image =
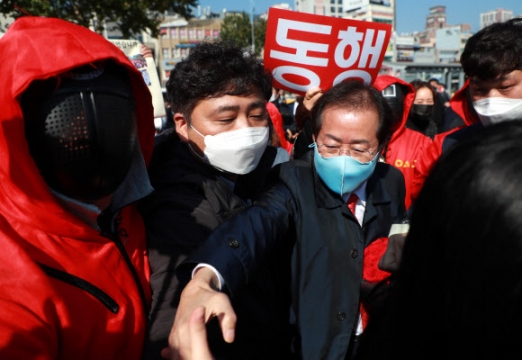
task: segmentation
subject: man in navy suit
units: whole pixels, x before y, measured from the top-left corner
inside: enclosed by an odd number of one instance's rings
[[[363,272],[363,258],[367,249],[388,236],[391,224],[402,221],[405,212],[404,203],[405,189],[402,174],[390,165],[378,161],[379,154],[390,128],[392,119],[391,110],[379,91],[357,81],[340,83],[326,92],[317,102],[312,111],[312,126],[314,149],[307,159],[288,162],[279,166],[279,182],[260,197],[255,205],[218,227],[205,243],[177,270],[180,277],[195,275],[183,292],[170,340],[172,359],[189,358],[194,354],[189,329],[191,315],[204,309],[205,320],[217,315],[226,341],[233,341],[236,318],[229,301],[242,286],[248,284],[258,265],[274,255],[276,247],[285,242],[289,244],[288,263],[291,283],[292,315],[298,334],[293,343],[297,357],[316,359],[343,359],[352,356],[362,329],[360,310],[361,289],[366,287],[366,271]]]

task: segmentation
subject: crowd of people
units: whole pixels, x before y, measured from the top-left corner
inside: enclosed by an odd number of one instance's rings
[[[519,359],[518,339],[522,333],[522,187],[522,20],[515,19],[484,28],[468,40],[460,61],[468,81],[451,98],[437,80],[408,82],[389,75],[379,75],[371,85],[349,79],[328,89],[312,88],[294,101],[285,101],[280,90],[273,87],[271,75],[256,57],[228,42],[200,43],[171,72],[166,87],[174,127],[156,134],[151,96],[139,70],[118,48],[91,30],[59,19],[25,16],[14,22],[0,41],[0,60],[3,64],[0,123],[0,244],[0,359],[364,359],[465,358],[488,356]]]

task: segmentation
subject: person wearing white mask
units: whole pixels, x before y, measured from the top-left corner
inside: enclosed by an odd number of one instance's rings
[[[288,289],[291,294],[291,321],[295,326],[296,332],[292,342],[292,357],[279,354],[273,359],[354,359],[359,338],[365,323],[365,314],[372,315],[378,306],[375,302],[367,302],[372,297],[371,282],[379,280],[376,267],[367,272],[372,259],[378,259],[383,252],[367,251],[378,249],[390,232],[391,225],[402,220],[405,213],[405,184],[401,172],[393,166],[378,161],[380,152],[391,128],[393,117],[391,110],[380,91],[358,81],[346,81],[327,90],[317,101],[312,110],[313,149],[300,159],[284,163],[279,167],[278,182],[260,197],[257,202],[217,228],[203,245],[178,268],[178,276],[182,279],[193,277],[182,294],[170,342],[170,359],[195,359],[194,337],[189,334],[193,317],[201,316],[201,305],[206,320],[218,317],[226,341],[236,341],[243,335],[239,325],[243,319],[241,314],[233,313],[227,294],[234,301],[243,287],[251,283],[257,268],[278,255],[283,245],[290,248],[282,262],[288,267],[291,277]],[[214,269],[223,277],[216,276]]]
[[[460,62],[468,80],[458,94],[461,99],[465,123],[470,125],[456,131],[452,130],[435,136],[433,143],[423,150],[423,154],[415,169],[413,198],[416,198],[433,165],[443,152],[462,139],[496,124],[501,122],[522,120],[522,18],[515,18],[502,23],[496,23],[484,28],[468,39],[461,57]],[[455,103],[456,94],[452,100],[452,108]]]
[[[522,120],[522,19],[516,18],[504,22],[493,24],[483,29],[471,37],[467,42],[460,60],[463,69],[469,80],[469,100],[471,107],[468,112],[470,118],[475,117],[479,120],[471,125],[453,133],[447,135],[442,142],[441,153],[447,149],[456,142],[472,134],[490,126],[505,121]]]
[[[504,23],[494,24],[484,29],[469,39],[461,59],[462,66],[470,80],[470,93],[474,108],[482,124],[486,126],[509,120],[522,120],[522,19],[515,18]]]
[[[202,43],[193,49],[188,56],[173,69],[166,87],[176,128],[157,137],[149,171],[155,194],[140,206],[146,225],[153,297],[151,308],[149,329],[145,352],[145,359],[160,359],[161,350],[167,346],[167,340],[184,285],[178,282],[174,274],[175,267],[201,244],[217,226],[238,212],[254,203],[267,184],[272,167],[289,158],[287,151],[269,146],[269,117],[265,106],[271,94],[271,77],[255,57],[230,44],[222,43]],[[274,358],[274,354],[284,354],[282,348],[289,348],[288,331],[288,306],[284,306],[287,289],[278,278],[284,271],[276,259],[260,269],[256,282],[234,299],[234,307],[244,320],[239,325],[244,336],[232,347],[224,342],[217,327],[209,330],[210,349],[215,357],[231,359],[252,358]],[[272,298],[281,298],[281,303],[273,303]],[[274,345],[267,347],[268,342]]]

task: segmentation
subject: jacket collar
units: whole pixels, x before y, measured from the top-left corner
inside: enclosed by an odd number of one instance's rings
[[[302,160],[310,164],[313,177],[313,185],[315,196],[315,200],[318,207],[332,209],[340,206],[344,204],[343,198],[337,194],[328,189],[317,173],[315,168],[313,151],[307,151],[300,160]]]

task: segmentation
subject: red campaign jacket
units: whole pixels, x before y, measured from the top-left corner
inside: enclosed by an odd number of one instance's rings
[[[475,113],[472,111],[467,94],[467,90],[469,86],[469,79],[453,96],[450,101],[451,108],[464,120],[465,125],[460,127],[455,128],[435,136],[433,142],[430,144],[425,144],[421,150],[422,155],[414,170],[414,175],[412,191],[412,200],[415,200],[418,196],[422,187],[434,164],[438,159],[442,153],[443,149],[443,144],[447,136],[465,127],[473,124],[479,121],[479,120]]]
[[[129,69],[137,106],[139,139],[142,154],[146,163],[151,155],[154,135],[153,112],[150,94],[140,74],[120,50],[98,35],[85,28],[57,19],[33,17],[25,17],[16,21],[0,40],[0,61],[2,68],[0,91],[0,155],[0,249],[0,359],[140,359],[150,298],[148,261],[146,253],[144,226],[134,205],[126,206],[117,217],[120,242],[109,239],[61,206],[42,179],[29,153],[24,134],[24,121],[18,98],[33,80],[49,78],[73,68],[109,58]]]
[[[415,91],[412,85],[398,78],[388,75],[379,75],[373,85],[377,90],[382,91],[390,85],[397,83],[403,86],[405,93],[403,117],[393,130],[391,137],[384,152],[385,156],[385,162],[397,168],[403,174],[406,192],[404,201],[406,209],[411,205],[411,196],[413,184],[413,172],[420,155],[420,149],[430,143],[431,139],[423,134],[405,127],[411,107],[415,97]],[[388,243],[388,237],[377,239],[364,249],[363,273],[363,277],[366,281],[375,282],[381,281],[388,277],[391,273],[378,269],[378,263],[385,251]],[[361,312],[364,326],[369,318],[365,308],[361,307]]]
[[[400,84],[407,92],[405,95],[403,116],[401,121],[393,131],[391,138],[385,151],[385,162],[395,167],[401,171],[405,180],[406,192],[405,205],[407,209],[410,205],[413,186],[414,174],[414,170],[421,155],[421,149],[431,143],[431,139],[423,134],[405,127],[411,107],[415,97],[415,91],[412,85],[398,78],[388,75],[379,75],[373,85],[377,90],[381,91],[390,85],[396,83]]]

